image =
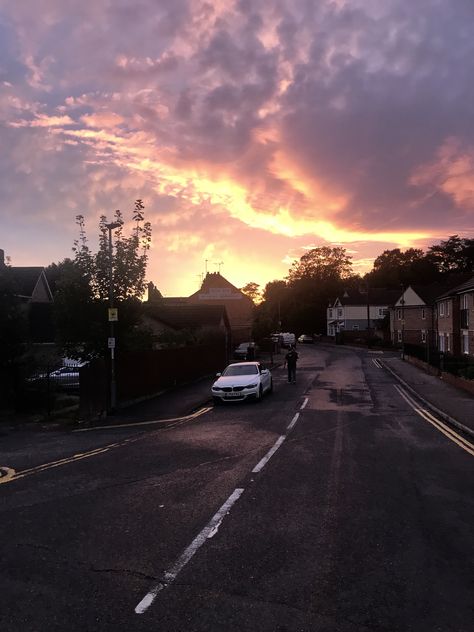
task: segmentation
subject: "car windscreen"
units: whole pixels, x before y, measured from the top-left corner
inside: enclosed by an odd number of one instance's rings
[[[256,365],[232,365],[227,367],[224,371],[222,375],[225,376],[232,376],[251,375],[258,374],[258,369]]]

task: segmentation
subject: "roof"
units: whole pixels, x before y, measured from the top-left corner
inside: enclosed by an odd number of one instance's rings
[[[167,305],[160,302],[155,303],[145,303],[146,314],[150,317],[166,324],[175,329],[196,329],[202,327],[218,327],[223,320],[227,328],[230,327],[225,306],[221,305],[195,304],[183,304]]]
[[[45,296],[52,302],[52,294],[43,267],[37,266],[20,267],[14,266],[5,266],[4,269],[7,270],[13,281],[14,285],[14,291],[19,297],[28,299],[32,298],[39,283],[43,285]]]
[[[438,297],[442,295],[450,289],[450,285],[446,283],[434,283],[425,286],[419,285],[412,285],[410,286],[417,295],[423,300],[426,305],[432,304]]]
[[[456,293],[462,293],[466,291],[470,291],[474,290],[474,276],[467,281],[463,283],[456,287],[453,291]]]
[[[474,290],[474,275],[471,278],[464,282],[460,284],[453,287],[436,298],[442,299],[458,294]]]
[[[200,289],[189,297],[191,299],[199,297],[205,294],[210,294],[218,300],[224,300],[235,293],[239,294],[246,298],[249,302],[253,303],[252,299],[222,276],[219,272],[211,273],[208,272],[203,281]],[[226,293],[220,295],[216,292],[214,292],[220,290],[228,290],[228,297]]]
[[[348,290],[343,293],[343,295],[338,297],[340,304],[348,306],[351,305],[393,305],[400,295],[400,290],[393,290],[381,288],[369,288],[368,294],[357,290]]]

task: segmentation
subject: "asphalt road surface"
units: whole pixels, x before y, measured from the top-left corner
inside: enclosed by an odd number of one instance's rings
[[[274,370],[274,392],[261,403],[220,405],[168,428],[136,427],[82,433],[22,434],[5,437],[0,448],[1,544],[0,630],[7,632],[99,631],[208,632],[425,632],[472,631],[473,611],[473,447],[463,438],[446,432],[419,412],[417,405],[378,364],[377,357],[340,348],[330,349],[301,345],[296,385],[287,384],[284,369]]]

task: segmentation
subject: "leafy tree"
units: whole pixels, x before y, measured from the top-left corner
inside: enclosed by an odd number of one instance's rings
[[[9,266],[0,264],[0,345],[1,349],[0,360],[0,408],[12,400],[15,390],[15,381],[21,362],[21,358],[24,351],[24,342],[27,336],[28,325],[25,311],[22,306],[15,290],[15,286]]]
[[[55,310],[59,344],[68,356],[87,358],[106,355],[109,326],[107,312],[109,303],[110,275],[111,265],[113,270],[113,281],[114,303],[119,309],[119,320],[116,326],[118,350],[143,348],[151,345],[151,333],[139,326],[142,313],[141,299],[146,287],[145,275],[151,238],[151,224],[144,221],[144,207],[141,200],[136,200],[133,216],[135,224],[131,235],[126,236],[123,229],[124,221],[120,210],[115,211],[114,217],[117,227],[113,229],[115,252],[111,259],[106,218],[101,216],[99,224],[99,249],[94,254],[88,244],[83,215],[76,216],[76,222],[79,227],[79,238],[74,241],[74,258],[57,265],[61,268],[60,276],[56,282]]]
[[[432,257],[440,272],[444,274],[457,273],[474,272],[474,239],[461,238],[457,235],[453,235],[446,240],[437,245],[431,246],[428,251]]]
[[[260,285],[254,282],[248,282],[244,287],[240,288],[241,292],[248,296],[250,298],[257,304],[261,299],[261,294],[259,289]]]
[[[352,275],[352,265],[351,258],[346,253],[345,249],[341,247],[333,247],[323,246],[311,250],[304,254],[298,262],[294,262],[289,272],[288,281],[290,285],[298,281],[306,279],[311,279],[321,281],[337,281],[350,278]]]
[[[390,250],[386,250],[374,260],[373,270],[369,273],[365,277],[371,287],[400,288],[401,285],[406,285],[414,283],[429,283],[435,280],[438,275],[438,272],[433,260],[426,256],[422,249],[418,249],[410,248],[405,251],[398,248]]]

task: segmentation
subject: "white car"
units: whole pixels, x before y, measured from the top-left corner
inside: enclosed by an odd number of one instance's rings
[[[224,371],[216,375],[217,379],[214,383],[211,390],[214,402],[217,404],[229,401],[240,401],[252,399],[260,402],[266,392],[271,393],[273,390],[272,376],[270,370],[263,368],[259,362],[241,362],[228,365]]]

